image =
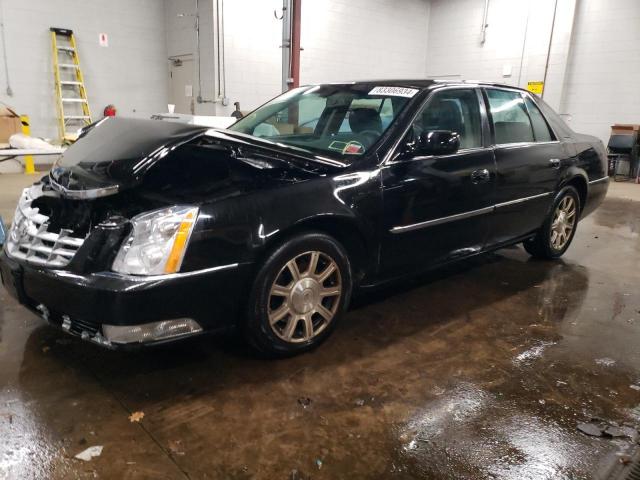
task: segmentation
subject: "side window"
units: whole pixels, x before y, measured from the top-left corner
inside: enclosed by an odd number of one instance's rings
[[[461,148],[473,148],[482,146],[481,123],[481,117],[478,99],[476,91],[472,89],[455,89],[434,93],[418,115],[413,125],[413,132],[416,137],[429,131],[438,130],[448,130],[459,134],[461,139]]]
[[[487,89],[487,93],[489,104],[495,135],[495,144],[505,144],[525,142],[534,142],[533,130],[529,116],[526,109],[524,101],[520,93],[510,91]]]
[[[525,103],[530,116],[536,141],[541,142],[553,141],[555,138],[542,114],[539,109],[531,99],[525,96]]]

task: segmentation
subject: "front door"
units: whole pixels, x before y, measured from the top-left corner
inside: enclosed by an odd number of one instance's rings
[[[541,226],[551,205],[559,181],[561,168],[566,168],[567,162],[571,155],[557,139],[538,108],[529,96],[520,91],[494,88],[485,88],[489,109],[489,116],[494,134],[495,154],[497,169],[496,196],[496,210],[492,220],[491,233],[488,243],[494,245],[505,243],[533,232]]]
[[[473,88],[445,88],[432,94],[416,117],[400,148],[423,133],[436,130],[445,130],[459,133],[462,147],[454,154],[438,156],[399,156],[390,160],[382,169],[384,216],[382,238],[381,273],[386,276],[393,276],[478,252],[483,248],[488,231],[490,218],[493,210],[496,169],[492,150],[483,142],[483,107],[478,90]]]

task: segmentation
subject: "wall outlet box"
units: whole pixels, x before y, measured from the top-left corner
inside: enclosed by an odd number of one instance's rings
[[[512,67],[509,63],[508,65],[503,65],[502,72],[502,76],[505,77],[510,77],[512,74]]]

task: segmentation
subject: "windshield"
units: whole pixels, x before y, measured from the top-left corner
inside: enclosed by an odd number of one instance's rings
[[[411,88],[362,85],[328,85],[297,88],[285,93],[269,102],[231,126],[230,130],[263,138],[272,141],[308,150],[318,154],[343,157],[363,155],[382,135],[406,104],[419,90]]]

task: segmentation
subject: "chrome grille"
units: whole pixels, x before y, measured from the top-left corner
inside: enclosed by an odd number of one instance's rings
[[[42,186],[35,185],[31,187],[24,189],[19,200],[12,226],[9,232],[5,247],[7,253],[10,257],[43,266],[60,268],[67,266],[83,243],[85,239],[73,237],[71,230],[63,229],[58,233],[48,232],[49,222],[49,217],[39,213],[39,209],[31,207],[32,201],[42,195]]]

